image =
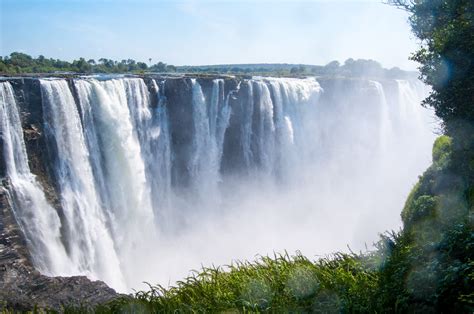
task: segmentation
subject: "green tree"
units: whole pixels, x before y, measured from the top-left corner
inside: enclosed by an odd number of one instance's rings
[[[166,72],[166,65],[167,67],[166,63],[164,63],[160,61],[161,62],[159,62],[151,67],[151,70],[157,72]]]
[[[333,75],[338,73],[340,68],[340,63],[337,61],[333,61],[324,66],[324,70],[323,70],[325,74],[328,74]]]
[[[13,66],[17,66],[21,68],[26,68],[32,66],[34,63],[32,57],[26,54],[18,52],[14,52],[10,54],[10,62]]]
[[[148,67],[146,63],[142,62],[138,62],[137,64],[137,68],[142,71],[147,69]]]
[[[169,72],[177,72],[177,70],[176,66],[172,65],[167,65],[166,67],[166,71]]]
[[[92,67],[85,59],[81,57],[79,60],[74,60],[72,65],[75,67],[78,72],[83,73],[90,73],[92,68]]]
[[[433,164],[423,175],[408,197],[402,215],[404,226],[403,232],[392,243],[380,277],[381,308],[389,312],[411,312],[472,313],[474,309],[474,227],[472,223],[474,208],[474,55],[474,2],[470,0],[393,0],[389,2],[410,12],[410,21],[414,34],[421,40],[422,46],[411,58],[420,63],[421,78],[433,88],[430,95],[423,104],[434,108],[444,127],[445,136],[438,138],[433,149]]]
[[[411,13],[410,22],[413,32],[422,41],[422,46],[411,58],[420,63],[420,70],[423,80],[432,87],[432,93],[425,101],[425,105],[433,107],[438,117],[442,120],[446,133],[453,137],[455,159],[458,151],[461,154],[470,154],[461,162],[464,172],[474,173],[474,125],[474,1],[470,0],[420,0],[416,1],[400,0],[392,0],[391,3],[403,8]],[[473,177],[469,176],[472,184]]]

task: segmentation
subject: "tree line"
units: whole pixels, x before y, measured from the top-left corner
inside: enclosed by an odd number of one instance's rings
[[[36,73],[84,73],[88,74],[97,73],[133,73],[154,72],[176,72],[176,67],[162,62],[159,62],[150,66],[143,62],[136,61],[132,59],[125,59],[120,61],[104,58],[97,60],[91,59],[87,60],[82,57],[71,62],[51,58],[47,58],[41,55],[36,58],[24,53],[18,52],[13,52],[8,56],[0,57],[0,73],[11,74]]]
[[[270,75],[285,76],[332,76],[355,77],[402,78],[416,76],[415,72],[404,71],[397,67],[389,69],[383,68],[379,62],[373,60],[348,58],[343,64],[338,61],[332,61],[325,65],[286,64],[239,64],[217,65],[193,66],[182,66],[177,68],[179,72],[195,73],[226,74]]]
[[[396,67],[389,69],[383,68],[381,64],[374,60],[356,59],[349,58],[343,63],[333,61],[323,66],[319,65],[287,64],[239,64],[196,66],[175,66],[161,62],[151,65],[131,59],[125,59],[120,61],[104,58],[97,60],[80,58],[71,62],[45,57],[41,55],[36,58],[22,52],[13,52],[8,56],[0,57],[0,73],[9,74],[44,73],[83,73],[87,74],[98,73],[143,73],[147,72],[172,73],[185,73],[226,74],[237,75],[262,75],[285,76],[333,76],[356,77],[391,78],[404,78],[416,76],[415,72],[404,71]]]

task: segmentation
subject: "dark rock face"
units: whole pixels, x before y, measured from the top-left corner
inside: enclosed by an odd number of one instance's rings
[[[227,174],[241,172],[245,167],[245,163],[243,153],[242,133],[243,124],[241,122],[245,120],[245,116],[249,114],[248,111],[254,109],[249,107],[250,103],[249,99],[249,85],[246,81],[242,81],[237,94],[229,99],[229,104],[232,109],[229,125],[226,131],[225,135],[221,168],[222,173]],[[234,89],[238,86],[236,83]]]
[[[173,185],[177,185],[185,187],[189,184],[190,177],[187,169],[188,159],[191,154],[192,144],[192,133],[194,130],[194,125],[192,113],[192,82],[188,79],[170,79],[165,82],[164,88],[167,98],[169,121],[169,128],[172,141],[171,146],[174,153],[173,158],[173,166],[172,181]]]
[[[36,306],[37,308],[52,309],[60,311],[63,305],[74,307],[84,306],[91,307],[97,304],[109,301],[117,297],[116,292],[101,281],[92,281],[84,276],[62,277],[49,277],[41,274],[33,268],[20,262],[2,264],[0,261],[0,306],[17,311],[26,311],[31,310]]]
[[[166,95],[166,101],[169,118],[169,125],[173,155],[172,166],[172,185],[185,189],[189,186],[190,180],[190,173],[188,167],[192,153],[193,145],[193,135],[195,128],[193,116],[192,82],[190,78],[167,78],[164,82],[164,95]],[[220,84],[218,99],[218,107],[221,108],[225,105],[226,98],[232,91],[237,91],[239,84],[239,80],[234,78],[222,77]],[[208,109],[211,103],[212,91],[215,77],[201,77],[196,79],[201,87]],[[229,103],[233,110],[236,102],[233,98],[229,98]],[[225,143],[228,143],[228,129],[225,135]],[[232,154],[231,148],[227,148],[227,155]],[[229,136],[238,137],[238,133],[234,133]],[[232,110],[231,121],[234,113]],[[227,167],[224,163],[221,167]],[[153,89],[151,93],[153,98]]]
[[[101,281],[92,281],[83,276],[65,277],[49,277],[41,274],[33,268],[25,239],[16,222],[9,204],[8,195],[5,189],[0,189],[0,309],[12,309],[16,311],[31,311],[34,307],[61,310],[61,306],[65,304],[72,306],[91,306],[109,301],[117,297],[117,293]],[[4,187],[9,182],[3,182]]]
[[[24,135],[25,144],[27,152],[29,165],[32,173],[36,175],[37,179],[42,186],[48,200],[56,209],[60,209],[60,203],[57,197],[58,193],[58,188],[55,184],[53,178],[52,162],[49,153],[46,148],[47,147],[43,127],[43,116],[41,92],[39,80],[35,79],[23,78],[25,79],[15,79],[9,80],[13,87],[20,113]]]
[[[20,263],[28,266],[32,266],[31,263],[30,255],[27,249],[26,241],[21,230],[20,229],[17,224],[10,205],[8,191],[4,188],[0,188],[0,273],[2,270],[3,265],[16,263]],[[6,188],[9,184],[6,178],[1,184]]]

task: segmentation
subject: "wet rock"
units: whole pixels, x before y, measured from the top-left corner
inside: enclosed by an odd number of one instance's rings
[[[51,277],[43,275],[33,268],[25,239],[16,222],[9,204],[7,189],[8,183],[5,179],[0,188],[0,310],[7,309],[18,311],[28,311],[37,308],[60,310],[63,305],[92,307],[97,304],[106,302],[118,296],[116,292],[101,281],[91,281],[86,276],[63,277]]]
[[[117,297],[117,293],[101,281],[92,281],[84,276],[62,277],[49,277],[41,274],[30,266],[17,261],[12,263],[0,264],[0,306],[8,309],[12,309],[16,311],[26,311],[31,310],[35,307],[45,309],[52,309],[60,311],[64,305],[77,307],[82,306],[91,308],[95,305],[109,301]]]

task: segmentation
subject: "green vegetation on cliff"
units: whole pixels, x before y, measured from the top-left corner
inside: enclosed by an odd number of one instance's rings
[[[440,137],[435,143],[433,151],[433,165],[424,173],[408,198],[402,214],[404,229],[388,261],[388,267],[382,271],[380,280],[386,296],[392,292],[392,297],[387,299],[386,308],[399,311],[450,312],[473,312],[474,306],[474,138],[474,2],[467,0],[457,0],[443,1],[439,0],[425,1],[394,0],[393,3],[411,12],[410,22],[414,33],[422,42],[422,48],[413,55],[412,59],[419,62],[423,80],[432,87],[433,91],[423,104],[433,107],[443,124],[445,136]]]
[[[195,73],[224,74],[243,74],[262,75],[285,76],[324,76],[356,77],[379,78],[392,78],[403,79],[417,76],[417,72],[412,72],[404,71],[396,67],[389,69],[383,68],[381,64],[373,60],[357,59],[348,58],[342,65],[337,61],[333,61],[323,66],[319,65],[289,64],[239,64],[217,65],[193,66],[181,66],[177,68],[178,72]]]
[[[69,62],[40,56],[36,58],[21,52],[13,52],[8,56],[0,57],[0,74],[14,75],[19,74],[48,73],[81,73],[85,74],[102,73],[134,73],[138,74],[155,72],[160,73],[188,73],[218,75],[222,74],[229,75],[244,75],[291,76],[295,77],[304,76],[330,76],[380,78],[390,78],[403,79],[416,77],[417,72],[404,71],[398,68],[386,69],[374,60],[348,59],[342,65],[337,61],[333,61],[324,66],[312,65],[278,64],[242,64],[199,66],[181,66],[177,67],[160,62],[150,66],[143,62],[137,62],[131,59],[118,61],[102,58],[97,61],[91,59],[87,61],[83,58]]]
[[[453,152],[451,138],[442,135],[435,143],[433,149],[433,164],[423,175],[410,193],[402,213],[404,229],[391,245],[392,249],[384,266],[380,272],[380,300],[382,300],[382,308],[397,312],[453,312],[462,313],[472,311],[474,303],[474,235],[472,221],[472,211],[473,205],[466,193],[468,189],[463,177],[454,170],[452,159]]]
[[[0,73],[8,74],[43,73],[83,73],[87,74],[96,73],[143,73],[144,71],[155,72],[176,72],[176,68],[172,65],[168,65],[162,62],[149,66],[143,62],[137,62],[131,59],[116,61],[104,58],[99,59],[96,63],[95,59],[86,60],[83,58],[69,62],[57,59],[47,58],[41,55],[35,58],[24,53],[14,52],[8,56],[0,57]]]

